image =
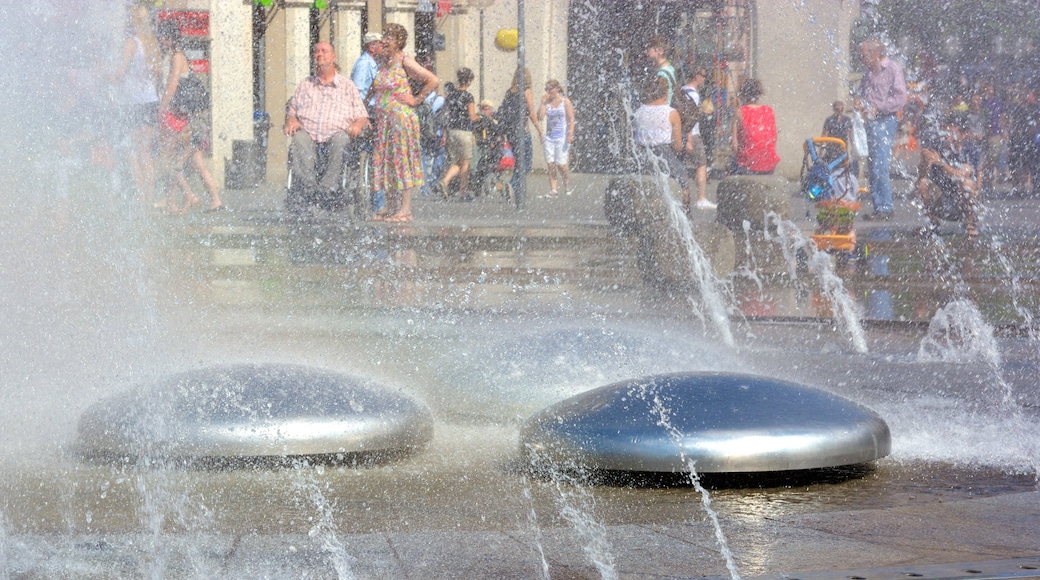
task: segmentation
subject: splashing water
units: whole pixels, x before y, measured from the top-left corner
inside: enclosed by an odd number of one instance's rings
[[[997,368],[1001,362],[999,349],[994,338],[993,327],[985,321],[974,303],[965,298],[951,302],[939,310],[930,322],[927,336],[923,339],[918,352],[918,360],[922,362],[952,362],[956,363],[983,362]]]
[[[712,506],[710,494],[700,483],[700,477],[696,469],[695,461],[687,456],[683,442],[683,433],[671,424],[669,412],[662,401],[658,393],[653,393],[653,409],[658,415],[657,424],[667,431],[671,440],[678,445],[682,462],[687,465],[690,483],[700,495],[702,505],[712,524],[717,544],[724,559],[732,580],[740,580],[741,577],[737,568],[733,554],[730,548],[716,511]],[[648,394],[644,391],[639,395],[644,397]]]
[[[1003,278],[1009,287],[1009,294],[1014,311],[1022,318],[1021,326],[1025,328],[1032,343],[1040,350],[1040,338],[1037,334],[1034,325],[1035,316],[1033,312],[1021,304],[1022,297],[1026,295],[1021,283],[1021,277],[1014,267],[1007,254],[1003,249],[1003,245],[1000,240],[993,238],[990,243],[990,248],[1007,275]]]
[[[975,304],[967,299],[958,299],[942,307],[930,321],[928,333],[919,347],[918,360],[922,362],[966,363],[981,362],[989,368],[998,389],[998,399],[993,403],[1008,413],[1013,432],[1028,432],[1032,427],[1016,398],[1013,387],[1006,379],[1001,367],[1002,359],[992,326],[985,321]],[[1040,457],[1035,444],[1026,438],[1017,437],[1013,444],[1026,459],[1034,475],[1035,480],[1040,484]]]
[[[726,307],[726,295],[721,284],[714,274],[710,261],[694,237],[691,221],[681,207],[679,202],[670,196],[664,196],[667,201],[672,227],[680,235],[687,260],[697,282],[703,304],[699,308],[692,295],[687,298],[695,310],[701,312],[701,316],[707,316],[712,322],[727,346],[735,346]]]
[[[525,474],[522,478],[523,482],[523,496],[529,507],[527,515],[527,523],[534,536],[534,540],[540,559],[540,579],[545,580],[550,580],[549,565],[545,553],[542,541],[541,528],[538,523],[537,518],[537,512],[534,506],[529,477]]]
[[[583,477],[584,469],[579,465],[559,466],[539,454],[537,450],[528,447],[532,466],[537,471],[547,475],[553,486],[554,500],[562,517],[571,524],[581,539],[585,555],[599,572],[603,580],[617,580],[618,576],[615,566],[613,554],[607,536],[606,527],[595,518],[596,504],[595,497],[587,486],[583,483],[587,478]],[[548,579],[548,566],[543,555],[543,573]],[[532,506],[530,518],[537,519]]]
[[[784,220],[774,212],[769,212],[766,216],[767,227],[766,232],[767,239],[779,245],[786,261],[791,279],[797,279],[796,265],[798,261],[797,254],[802,253],[807,257],[806,264],[810,272],[816,277],[824,294],[835,310],[835,319],[842,331],[849,336],[857,353],[866,354],[868,350],[864,331],[859,321],[859,314],[855,303],[845,289],[843,280],[835,274],[829,255],[817,249],[814,243],[790,220]],[[769,223],[775,224],[775,239],[770,233]]]
[[[294,475],[292,487],[307,496],[317,512],[317,520],[308,532],[309,537],[319,542],[323,551],[330,555],[333,566],[340,580],[352,580],[356,577],[353,571],[356,559],[348,553],[345,546],[338,536],[338,532],[333,511],[335,506],[324,494],[316,476],[324,474],[324,467],[320,465],[313,466],[305,459],[294,460],[292,468]]]
[[[673,230],[679,235],[684,253],[701,296],[701,303],[697,302],[693,295],[686,296],[694,312],[701,320],[709,319],[722,337],[724,344],[731,347],[735,345],[727,311],[725,295],[720,282],[713,272],[710,261],[694,237],[692,224],[679,202],[670,194],[671,188],[664,160],[652,152],[648,146],[639,151],[650,162],[653,178],[657,183],[668,208],[670,221]],[[635,116],[629,99],[621,99],[630,127]],[[628,144],[635,150],[640,147],[635,144],[632,131],[628,131],[626,137]],[[630,84],[627,79],[621,86],[621,91],[624,95],[625,84],[630,89]]]

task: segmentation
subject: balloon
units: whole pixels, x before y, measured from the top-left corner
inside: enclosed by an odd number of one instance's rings
[[[519,35],[518,30],[514,28],[515,29],[502,29],[497,32],[495,40],[496,44],[500,49],[510,51],[514,50],[518,47]]]

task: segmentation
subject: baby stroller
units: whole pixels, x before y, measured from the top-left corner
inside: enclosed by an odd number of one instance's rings
[[[861,205],[857,198],[859,189],[856,176],[852,174],[846,144],[842,139],[830,137],[815,137],[805,140],[801,177],[801,188],[803,193],[816,209],[816,231],[811,237],[819,250],[853,253],[856,249],[855,216]]]
[[[502,123],[492,118],[484,117],[476,125],[474,129],[477,145],[484,152],[471,175],[471,185],[481,196],[490,196],[496,192],[501,194],[504,199],[508,200],[511,196],[511,187],[506,174],[514,169],[515,161],[510,146],[505,136]]]

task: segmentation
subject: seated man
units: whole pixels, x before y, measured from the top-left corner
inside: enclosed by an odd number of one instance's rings
[[[318,42],[314,49],[315,73],[301,82],[287,108],[284,133],[292,138],[290,149],[290,169],[293,174],[293,191],[289,191],[289,209],[299,209],[300,197],[322,201],[332,201],[340,188],[346,147],[370,125],[367,111],[355,84],[336,71],[336,55],[332,45],[326,42]],[[319,154],[327,156],[324,173],[319,173]]]
[[[921,234],[937,234],[940,220],[963,221],[966,234],[971,238],[977,237],[978,183],[976,172],[978,154],[969,146],[965,133],[969,121],[965,113],[952,112],[947,114],[937,126],[923,132],[920,140],[921,152],[921,162],[918,179],[915,188],[915,195],[922,201],[929,224],[921,230]]]

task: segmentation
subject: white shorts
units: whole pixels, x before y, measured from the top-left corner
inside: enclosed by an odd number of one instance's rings
[[[566,141],[566,138],[556,139],[545,138],[543,144],[546,163],[566,166],[569,162],[569,146]]]

